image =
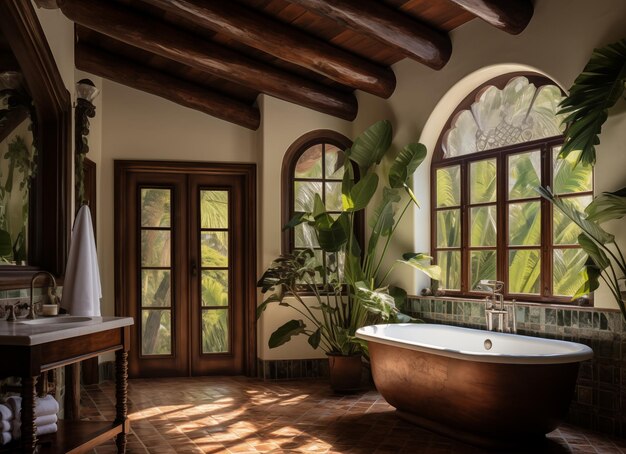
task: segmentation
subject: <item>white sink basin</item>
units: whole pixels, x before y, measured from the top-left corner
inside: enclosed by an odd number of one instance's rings
[[[39,318],[32,320],[22,320],[15,323],[19,324],[32,325],[54,325],[58,324],[79,323],[83,323],[92,321],[94,319],[92,317],[78,316],[60,316],[56,317],[45,317]]]

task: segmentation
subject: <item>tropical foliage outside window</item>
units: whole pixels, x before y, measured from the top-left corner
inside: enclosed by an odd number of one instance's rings
[[[584,280],[581,275],[587,256],[577,243],[579,228],[540,197],[537,188],[550,185],[556,193],[582,209],[592,201],[592,170],[590,166],[576,165],[579,156],[574,152],[565,159],[557,159],[562,141],[561,118],[556,114],[562,94],[559,88],[546,79],[534,78],[537,85],[522,76],[511,78],[502,89],[489,85],[479,90],[469,108],[459,107],[442,139],[440,152],[433,160],[434,195],[433,224],[433,252],[442,272],[440,287],[459,294],[472,294],[481,279],[496,279],[504,281],[506,295],[530,300],[569,300]]]

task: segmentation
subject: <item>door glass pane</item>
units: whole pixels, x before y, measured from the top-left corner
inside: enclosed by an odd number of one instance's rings
[[[170,267],[171,246],[170,242],[171,236],[171,232],[168,230],[141,230],[141,265],[144,267]]]
[[[577,160],[580,155],[580,151],[575,151],[571,153],[564,159],[558,159],[558,154],[560,151],[561,147],[557,147],[553,149],[554,168],[554,192],[557,194],[563,194],[581,192],[592,191],[593,187],[592,182],[592,167],[588,165],[583,165],[582,163],[576,164]]]
[[[471,208],[470,212],[471,232],[471,246],[477,246],[481,247],[488,246],[495,246],[497,239],[496,228],[497,230],[497,214],[496,205],[491,206],[484,206]]]
[[[229,351],[228,338],[229,329],[228,322],[228,309],[210,309],[202,311],[202,353],[221,353]]]
[[[471,163],[470,166],[470,200],[471,204],[478,203],[496,202],[496,197],[497,182],[496,173],[496,159],[490,159]]]
[[[210,232],[205,231],[200,233],[201,241],[201,259],[202,267],[228,267],[228,232],[224,231]]]
[[[325,197],[325,206],[328,211],[342,211],[342,193],[341,188],[342,184],[333,182],[326,182],[325,185],[326,194]]]
[[[553,294],[564,296],[571,296],[575,294],[579,287],[583,284],[584,280],[580,275],[588,256],[582,249],[576,248],[574,249],[555,249],[553,252]]]
[[[171,310],[142,310],[142,355],[169,355],[172,351]]]
[[[144,307],[167,307],[171,306],[171,280],[170,270],[144,270],[142,272],[141,305]]]
[[[509,293],[538,294],[540,291],[540,272],[541,268],[540,257],[540,251],[537,249],[530,249],[526,250],[509,250]]]
[[[516,203],[508,204],[509,214],[508,212],[509,228],[509,244],[519,246],[535,246],[540,244],[541,232],[541,223],[540,202],[534,202]]]
[[[171,189],[141,188],[141,209],[140,215],[142,227],[170,227],[171,193]]]
[[[228,214],[229,210],[228,201],[228,191],[219,191],[201,190],[200,193],[201,228],[228,228]]]
[[[327,143],[325,146],[325,171],[326,179],[335,179],[342,180],[344,173],[344,169],[345,155],[343,151],[336,147]]]
[[[315,195],[317,194],[322,195],[322,182],[306,182],[296,181],[294,184],[294,210],[297,212],[312,212],[314,203]]]
[[[228,270],[203,270],[202,273],[201,289],[202,293],[202,306],[227,306],[229,302],[228,285]]]
[[[557,208],[553,206],[553,234],[554,244],[565,245],[572,245],[577,244],[578,235],[582,232],[580,228],[567,217]],[[579,197],[564,197],[563,200],[571,204],[580,211],[584,211],[587,205],[593,200],[593,196],[581,196]]]
[[[496,278],[496,250],[481,250],[479,251],[471,251],[470,254],[471,265],[470,272],[470,290],[476,290],[476,287],[480,281],[484,279],[495,280]]]
[[[508,156],[508,176],[509,200],[524,198],[534,198],[538,197],[537,189],[541,184],[541,165],[540,150],[528,152]]]
[[[460,206],[460,165],[437,169],[436,174],[436,182],[437,186],[436,190],[437,198],[436,196],[437,207]]]
[[[305,223],[304,224],[300,224],[294,227],[294,232],[295,248],[310,248],[319,247],[316,234],[314,228]]]
[[[437,247],[460,247],[461,238],[460,221],[460,210],[456,209],[451,210],[442,210],[437,212]]]
[[[460,251],[439,251],[437,254],[437,263],[441,269],[441,276],[440,287],[444,289],[458,290],[460,289],[461,275],[461,256]]]
[[[311,147],[304,152],[297,161],[294,173],[294,178],[322,178],[322,143]]]

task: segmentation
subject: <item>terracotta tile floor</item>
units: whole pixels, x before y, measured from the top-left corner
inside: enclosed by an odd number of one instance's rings
[[[169,379],[132,380],[129,384],[129,412],[133,433],[129,435],[128,453],[279,453],[301,452],[324,453],[479,453],[484,451],[423,430],[399,419],[391,408],[375,390],[347,396],[334,395],[324,380],[266,382],[240,377],[204,377]],[[529,452],[570,453],[626,453],[626,440],[614,439],[570,426],[564,426],[548,435],[545,445]],[[85,387],[82,415],[85,419],[112,420],[114,413],[114,389],[111,383]],[[96,454],[116,452],[113,443],[95,449]]]

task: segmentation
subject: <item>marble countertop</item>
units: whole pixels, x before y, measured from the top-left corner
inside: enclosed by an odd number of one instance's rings
[[[8,322],[4,320],[0,320],[0,345],[32,346],[108,330],[133,325],[135,321],[130,317],[119,317],[106,316],[102,317],[89,317],[90,320],[67,323],[34,324],[20,323],[27,321],[24,319],[19,319],[14,322]],[[43,319],[46,317],[39,317]]]

